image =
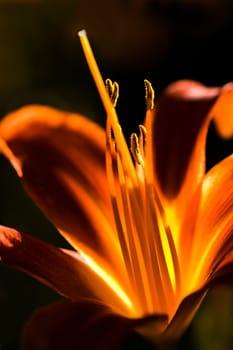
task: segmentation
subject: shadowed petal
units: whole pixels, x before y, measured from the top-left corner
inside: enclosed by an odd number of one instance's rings
[[[24,183],[28,191],[34,200],[65,237],[77,250],[79,248],[92,255],[101,265],[109,261],[116,271],[121,263],[121,257],[119,251],[119,246],[113,228],[113,224],[110,207],[110,201],[105,168],[105,132],[98,125],[81,116],[56,110],[52,108],[43,106],[28,106],[9,114],[0,124],[0,136],[6,143],[9,148],[9,152],[0,144],[1,150],[12,162],[20,176],[22,174]]]
[[[171,208],[167,211],[168,219],[172,224],[173,233],[176,237],[180,229],[180,225],[184,218],[184,214],[189,203],[198,190],[198,186],[203,177],[205,170],[205,149],[206,137],[210,120],[214,117],[222,120],[233,111],[233,88],[231,83],[222,88],[209,88],[195,81],[179,81],[170,85],[161,96],[158,102],[151,122],[154,160],[154,176],[161,194],[167,202],[167,206]],[[218,95],[221,95],[221,101],[215,105]],[[227,105],[227,108],[220,108]],[[210,109],[215,106],[213,110]]]
[[[165,332],[162,334],[161,339],[167,341],[170,339],[174,339],[177,335],[177,337],[184,332],[191,322],[200,305],[207,293],[210,288],[215,287],[222,284],[227,285],[233,284],[233,246],[232,251],[222,260],[215,272],[211,274],[207,280],[202,285],[200,289],[184,298],[177,311],[174,317],[167,328]]]
[[[231,242],[231,249],[230,253],[227,254],[215,268],[215,271],[209,276],[208,280],[211,285],[220,284],[229,285],[233,285],[233,242]],[[233,241],[233,238],[230,240]]]
[[[179,306],[174,316],[166,329],[161,335],[159,339],[162,342],[166,343],[173,342],[179,338],[185,331],[189,326],[193,319],[197,311],[207,292],[207,287],[202,289],[185,297]]]
[[[39,309],[32,317],[26,325],[23,333],[22,342],[24,350],[46,350],[55,349],[59,350],[67,349],[71,350],[82,349],[90,349],[113,350],[121,349],[125,339],[134,328],[143,323],[145,328],[150,321],[146,320],[131,319],[120,317],[113,315],[109,309],[102,305],[84,301],[80,302],[74,302],[62,301],[44,308]],[[164,329],[165,316],[155,315],[152,323],[155,336],[159,330]]]
[[[160,335],[162,336],[158,338],[161,342],[169,343],[169,340],[173,341],[181,336],[190,324],[194,317],[199,307],[207,293],[209,289],[217,285],[222,284],[228,285],[233,283],[233,246],[231,253],[226,256],[213,274],[201,285],[200,289],[196,291],[185,297],[179,306],[177,311],[175,315],[164,332]]]
[[[84,302],[76,302],[63,301],[38,310],[33,316],[31,320],[27,323],[23,333],[22,342],[24,350],[50,350],[54,349],[59,350],[70,349],[68,350],[83,349],[112,349],[120,349],[120,346],[135,321],[117,317],[112,315],[107,308],[97,304]]]
[[[195,175],[194,182],[196,182],[196,177],[202,175],[204,170],[203,155],[203,149],[205,145],[205,139],[207,127],[208,112],[209,112],[221,90],[218,88],[208,88],[199,83],[192,81],[179,81],[170,85],[160,97],[156,107],[152,127],[153,137],[153,146],[155,154],[155,173],[162,191],[167,198],[173,198],[178,194],[184,181],[190,161],[193,161],[192,157],[195,146],[199,148],[197,153],[199,158],[195,163]],[[199,142],[196,145],[197,137]]]
[[[82,298],[99,301],[99,303],[103,302],[110,307],[116,312],[120,314],[130,314],[131,306],[127,299],[121,299],[114,290],[92,271],[84,257],[74,252],[65,251],[35,238],[21,233],[8,227],[0,226],[0,260],[25,272],[56,291],[60,294],[72,300],[78,300]]]

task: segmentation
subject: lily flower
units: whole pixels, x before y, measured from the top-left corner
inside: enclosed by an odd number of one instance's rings
[[[85,55],[107,114],[106,130],[81,115],[57,110],[47,106],[32,105],[24,107],[7,115],[0,123],[0,150],[10,161],[32,198],[70,244],[73,250],[59,248],[9,227],[0,226],[0,260],[27,273],[64,296],[64,300],[37,311],[25,328],[23,342],[25,349],[66,349],[86,348],[117,349],[124,335],[132,328],[155,343],[172,342],[181,336],[190,323],[207,292],[214,285],[233,281],[233,155],[222,160],[206,173],[205,166],[205,145],[209,124],[213,119],[221,135],[229,138],[233,130],[233,84],[211,88],[194,81],[177,81],[166,88],[154,106],[154,91],[149,81],[145,81],[147,111],[144,124],[139,126],[139,133],[133,133],[128,147],[119,123],[115,108],[119,90],[118,84],[110,81],[103,82],[85,32],[81,31],[80,37]]]

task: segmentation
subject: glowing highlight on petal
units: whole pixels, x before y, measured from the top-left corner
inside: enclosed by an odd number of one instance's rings
[[[134,306],[129,298],[120,286],[117,281],[114,280],[112,276],[111,276],[104,270],[89,256],[82,251],[80,249],[80,254],[84,259],[86,264],[99,276],[104,280],[107,284],[118,296],[121,300],[128,308],[132,316],[134,315]]]

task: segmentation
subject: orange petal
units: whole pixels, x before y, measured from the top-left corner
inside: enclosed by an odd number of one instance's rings
[[[214,117],[215,124],[220,135],[224,138],[229,138],[233,136],[233,116],[232,112],[233,96],[233,83],[229,83],[223,87],[223,92],[224,92],[217,101],[212,111],[211,112]]]
[[[200,290],[185,297],[179,306],[177,311],[165,330],[160,337],[160,341],[166,343],[173,342],[179,338],[183,334],[190,324],[194,317],[199,307],[205,296],[207,291],[207,287]]]
[[[209,124],[212,118],[217,115],[223,119],[225,116],[226,108],[219,108],[228,103],[228,115],[230,107],[233,110],[233,105],[230,100],[225,97],[229,95],[229,91],[226,87],[220,88],[209,88],[195,81],[179,81],[170,85],[161,96],[157,104],[154,115],[151,121],[153,158],[155,180],[168,209],[167,212],[168,219],[176,241],[179,234],[187,207],[195,195],[201,180],[205,172],[205,151],[206,137]],[[213,109],[214,115],[211,110],[220,94],[222,103],[217,107]],[[194,210],[193,215],[196,214]]]
[[[189,264],[185,264],[189,267],[190,278],[193,282],[186,282],[190,285],[202,284],[203,279],[206,279],[209,274],[212,273],[216,266],[221,263],[227,253],[233,249],[233,214],[232,210],[233,204],[233,154],[220,162],[207,173],[204,179],[202,187],[202,195],[199,209],[199,213],[196,220],[196,226],[190,249],[192,249],[192,259],[189,258]],[[184,249],[190,251],[186,246]]]
[[[135,321],[115,316],[105,307],[99,304],[84,301],[79,302],[62,301],[40,309],[31,318],[27,324],[23,332],[22,343],[24,350],[61,349],[102,349],[100,350],[109,349],[113,350],[119,349],[125,338],[135,322]]]
[[[207,279],[202,284],[200,288],[194,292],[186,296],[180,304],[176,313],[170,322],[168,326],[165,331],[161,334],[160,341],[166,343],[170,341],[174,341],[180,337],[190,324],[198,310],[199,307],[207,293],[210,288],[219,284],[228,284],[228,285],[233,283],[233,248],[232,251],[222,262],[217,270]]]
[[[168,321],[165,316],[160,315],[160,323],[157,323],[157,333],[156,328],[153,324],[153,316],[151,316],[151,326],[150,328],[149,317],[145,325],[145,329],[147,330],[146,336],[155,343],[163,345],[161,348],[166,350],[167,346],[165,345],[173,344],[177,341],[190,325],[196,313],[208,290],[208,286],[204,285],[201,289],[185,297],[181,302],[176,311],[174,316]],[[156,314],[155,319],[156,321]],[[143,320],[142,323],[143,326]],[[167,347],[170,348],[170,346]]]
[[[56,110],[52,108],[43,106],[28,106],[9,114],[0,124],[0,136],[6,143],[9,148],[8,152],[0,143],[1,150],[10,160],[15,167],[19,175],[22,173],[24,183],[28,191],[34,200],[47,216],[57,227],[65,237],[76,249],[80,248],[103,264],[110,261],[117,271],[121,261],[118,243],[113,230],[113,223],[111,215],[110,202],[105,166],[105,132],[96,124],[81,116]]]
[[[161,315],[154,316],[150,319],[130,319],[113,315],[109,309],[102,305],[84,300],[79,302],[62,301],[44,308],[39,309],[32,317],[26,325],[23,332],[22,343],[24,350],[61,349],[87,349],[114,350],[125,348],[123,344],[127,344],[126,348],[131,347],[130,343],[126,340],[130,334],[134,329],[138,330],[141,326],[145,331],[145,328],[152,326],[151,330],[154,334],[154,341],[163,328],[167,317]]]
[[[212,286],[218,284],[231,285],[232,287],[233,283],[233,244],[232,244],[230,253],[227,254],[216,267],[214,272],[210,275],[208,279],[208,283]]]
[[[205,138],[206,134],[208,113],[216,100],[221,91],[219,88],[208,88],[197,82],[193,81],[179,81],[168,86],[158,101],[154,116],[152,123],[152,136],[154,152],[155,175],[158,180],[161,189],[167,198],[174,198],[180,191],[185,179],[190,162],[194,163],[195,170],[192,175],[195,186],[196,178],[203,174],[204,168],[204,156],[203,152],[205,145]],[[197,159],[192,159],[192,155],[196,155]],[[193,151],[198,147],[198,152]]]
[[[8,227],[0,226],[0,261],[15,267],[25,272],[44,284],[48,286],[69,299],[76,300],[83,298],[91,300],[95,300],[109,306],[116,313],[124,315],[130,314],[130,306],[120,298],[112,287],[104,282],[102,278],[98,276],[93,272],[85,258],[76,252],[63,250],[30,236],[21,233]]]

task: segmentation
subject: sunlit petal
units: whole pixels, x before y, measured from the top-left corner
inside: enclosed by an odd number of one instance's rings
[[[65,251],[35,238],[21,233],[8,227],[0,226],[0,261],[16,267],[32,276],[46,285],[57,291],[60,294],[72,300],[77,300],[80,298],[103,301],[116,312],[123,315],[133,313],[132,306],[127,300],[127,298],[120,298],[113,288],[109,285],[99,276],[95,273],[83,256],[74,252]]]
[[[17,171],[22,173],[24,183],[29,193],[51,221],[59,228],[69,242],[76,248],[81,248],[92,254],[100,263],[112,260],[112,250],[117,254],[119,248],[113,228],[113,222],[111,217],[110,200],[105,169],[105,132],[96,124],[81,116],[56,110],[49,107],[35,106],[28,106],[10,114],[0,123],[0,137],[5,141],[9,148],[8,153],[5,148],[1,147],[2,152],[17,166]],[[121,258],[119,254],[116,268],[120,265]]]
[[[229,138],[232,137],[233,133],[233,124],[232,111],[233,89],[233,83],[229,83],[223,87],[223,92],[211,112],[214,118],[215,124],[220,135],[225,138]]]
[[[201,199],[198,216],[197,217],[194,231],[192,232],[193,236],[190,242],[190,249],[192,249],[192,253],[191,260],[189,256],[189,264],[188,268],[193,284],[189,281],[189,286],[197,285],[212,272],[216,265],[219,264],[232,247],[229,240],[233,241],[233,156],[229,156],[229,157],[220,162],[207,173],[203,181]],[[186,255],[188,254],[189,249],[186,249]],[[182,233],[185,236],[185,231]],[[185,241],[185,237],[182,240]],[[188,256],[186,256],[187,261]]]

